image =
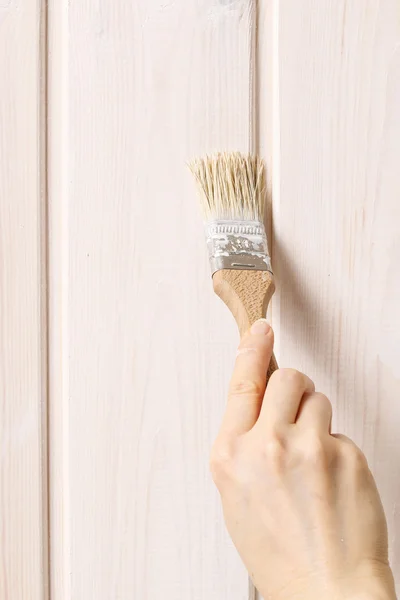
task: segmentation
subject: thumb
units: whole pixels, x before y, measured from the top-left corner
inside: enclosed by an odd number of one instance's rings
[[[272,329],[265,319],[260,319],[253,324],[251,328],[243,337],[239,346],[229,389],[228,402],[221,429],[221,433],[239,435],[248,431],[254,426],[259,415],[266,387],[268,366],[272,355],[274,338]]]

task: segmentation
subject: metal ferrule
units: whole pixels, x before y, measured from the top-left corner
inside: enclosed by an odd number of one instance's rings
[[[258,221],[241,221],[217,220],[206,223],[205,228],[209,257],[212,275],[217,271],[222,269],[253,270],[268,271],[272,273],[271,261],[268,253],[267,240],[264,225]]]

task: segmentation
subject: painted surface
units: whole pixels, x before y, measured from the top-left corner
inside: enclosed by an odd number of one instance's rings
[[[400,394],[400,373],[398,362],[400,351],[400,280],[397,267],[400,259],[400,172],[398,168],[400,145],[400,7],[397,1],[339,2],[298,2],[286,0],[281,5],[279,20],[280,114],[280,176],[273,205],[274,217],[273,262],[279,283],[279,290],[274,307],[281,362],[304,370],[314,378],[319,389],[326,392],[335,405],[335,427],[353,438],[365,452],[378,483],[388,518],[392,561],[397,582],[400,578],[399,514],[400,490],[399,398]]]
[[[269,184],[269,239],[278,288],[272,307],[279,363],[304,369],[331,398],[336,408],[335,426],[362,445],[378,481],[389,521],[392,563],[399,582],[400,422],[399,316],[400,204],[400,13],[398,0],[260,0],[256,32],[256,3],[249,0],[161,0],[55,2],[0,2],[0,100],[0,395],[0,597],[5,600],[116,600],[139,599],[249,600],[247,577],[224,528],[219,500],[208,473],[208,451],[218,430],[237,341],[234,319],[212,291],[203,229],[194,185],[184,163],[193,156],[217,149],[259,150],[267,160]]]
[[[20,2],[17,11],[15,2],[0,2],[0,306],[0,599],[5,600],[43,600],[47,591],[48,573],[47,540],[46,414],[47,392],[46,372],[45,285],[45,239],[42,235],[45,203],[43,161],[44,149],[42,101],[43,97],[40,56],[42,15],[40,1]]]

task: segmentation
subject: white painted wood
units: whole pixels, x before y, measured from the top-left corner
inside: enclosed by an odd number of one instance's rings
[[[272,313],[281,364],[306,370],[335,403],[335,428],[353,437],[364,448],[379,484],[388,517],[393,567],[399,581],[400,551],[396,531],[399,526],[398,421],[400,323],[398,317],[400,285],[396,270],[399,261],[400,15],[397,0],[304,0],[260,1],[258,69],[255,60],[255,4],[249,0],[101,2],[93,0],[49,2],[47,20],[40,2],[0,2],[0,275],[0,598],[7,600],[47,600],[49,565],[52,597],[58,600],[137,598],[245,600],[252,598],[244,570],[225,532],[219,501],[208,474],[207,457],[221,418],[237,337],[234,320],[212,291],[195,189],[183,163],[190,157],[217,149],[258,149],[266,158],[273,201],[271,245],[278,286]],[[46,388],[47,304],[49,311],[49,499],[46,478]],[[48,153],[45,157],[45,21],[48,25]],[[48,241],[45,235],[45,165],[48,178]],[[45,297],[47,243],[49,277],[48,304]],[[50,509],[50,537],[47,525],[47,503]]]
[[[70,540],[71,516],[69,509],[69,414],[68,391],[69,336],[68,325],[68,280],[69,276],[68,249],[68,215],[69,163],[68,156],[69,126],[68,103],[69,89],[68,52],[68,0],[48,0],[47,26],[48,36],[47,89],[48,113],[48,128],[47,132],[48,146],[47,174],[48,182],[48,260],[49,282],[48,291],[49,325],[49,463],[50,492],[49,496],[50,524],[50,598],[58,600],[75,600],[71,594]]]
[[[47,485],[46,462],[46,304],[44,295],[46,282],[45,239],[45,194],[44,77],[44,17],[40,0],[11,2],[0,2],[0,289],[0,599],[5,600],[43,600],[47,599]]]
[[[273,201],[276,165],[279,160],[279,156],[275,157],[274,152],[275,145],[274,140],[279,133],[279,110],[276,110],[276,95],[278,79],[278,39],[279,17],[278,4],[272,0],[261,0],[258,5],[258,18],[257,61],[257,87],[256,110],[258,126],[257,141],[257,151],[265,161],[267,177],[267,196],[265,221],[270,255],[273,251],[273,232],[272,205]],[[273,299],[269,304],[267,316],[271,323],[275,323],[274,316],[275,301]],[[249,600],[264,600],[250,583]]]
[[[50,157],[51,254],[50,271],[55,278],[50,294],[52,355],[50,383],[52,392],[51,438],[57,453],[51,457],[52,556],[57,557],[52,573],[54,595],[63,600],[90,598],[106,600],[110,598],[240,600],[248,597],[246,573],[225,531],[219,499],[208,472],[208,455],[224,409],[226,390],[238,336],[231,315],[213,294],[195,188],[184,162],[193,156],[214,149],[248,149],[254,146],[252,115],[252,70],[254,5],[251,1],[103,2],[87,0],[64,5],[67,11],[52,12],[50,42],[56,53],[50,56],[51,90],[55,101],[49,109],[67,120],[66,130],[50,124],[50,141],[55,155],[60,141],[60,156]],[[57,193],[57,174],[61,175],[66,192]],[[58,39],[57,28],[67,33],[67,41]],[[65,99],[57,90],[57,82],[65,88]],[[55,581],[60,572],[64,583]]]
[[[398,0],[303,0],[283,0],[279,5],[279,108],[280,136],[275,139],[274,160],[280,159],[274,182],[274,223],[273,262],[279,284],[273,312],[279,347],[278,357],[283,365],[301,368],[316,380],[318,389],[327,393],[335,405],[335,428],[351,436],[365,451],[381,491],[389,523],[392,562],[397,582],[400,578],[399,513],[400,493],[399,412],[400,382],[399,356],[400,350],[400,283],[398,269],[400,258],[399,222],[400,218],[400,11]]]

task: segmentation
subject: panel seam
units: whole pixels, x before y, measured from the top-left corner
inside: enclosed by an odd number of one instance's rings
[[[40,385],[41,385],[40,397],[41,447],[40,455],[41,473],[41,514],[40,518],[41,544],[42,596],[44,600],[50,600],[50,585],[49,536],[50,532],[49,513],[49,371],[49,305],[48,301],[49,281],[48,256],[48,182],[47,178],[48,148],[47,138],[48,134],[48,116],[47,112],[48,98],[47,82],[48,68],[48,9],[46,0],[40,0],[38,4],[39,17],[38,22],[38,63],[39,79],[38,117],[39,127],[38,144],[39,196],[39,230],[40,296],[40,319],[39,352],[41,367]]]

